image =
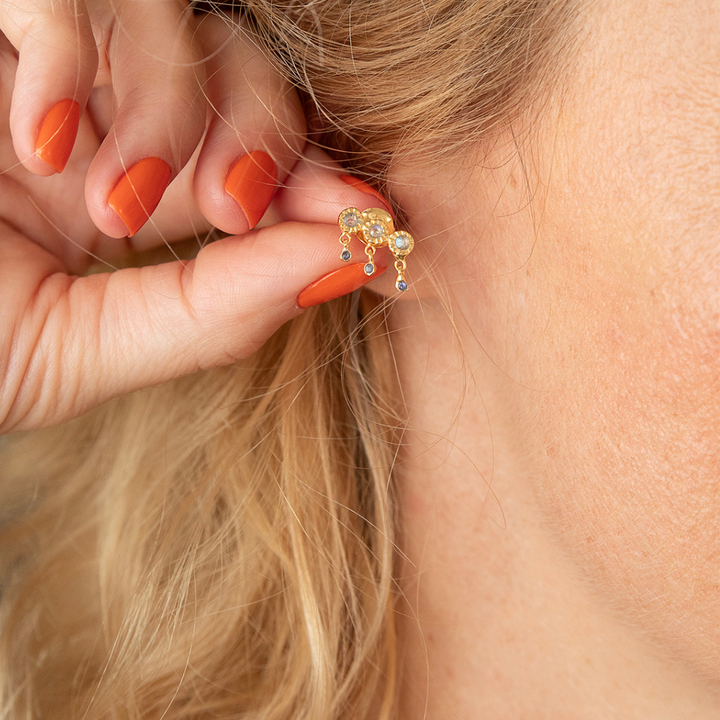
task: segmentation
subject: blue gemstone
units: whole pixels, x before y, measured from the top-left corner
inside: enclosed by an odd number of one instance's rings
[[[367,262],[364,267],[364,271],[366,275],[371,275],[375,272],[375,267],[373,263]]]
[[[402,292],[406,291],[408,288],[407,282],[404,280],[399,280],[396,284],[397,289]]]
[[[346,249],[342,251],[341,255],[341,259],[344,261],[349,261],[351,258],[351,252]]]

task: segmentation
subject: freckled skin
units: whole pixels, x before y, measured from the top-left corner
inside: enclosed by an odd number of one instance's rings
[[[562,316],[534,348],[561,372],[540,378],[532,368],[529,375],[550,390],[538,405],[537,448],[556,447],[554,459],[536,463],[549,510],[564,541],[597,583],[659,642],[663,643],[720,684],[720,201],[720,6],[704,0],[685,4],[659,3],[651,21],[644,7],[624,6],[614,26],[619,37],[614,46],[598,41],[593,60],[605,72],[592,74],[585,93],[596,100],[582,105],[571,100],[561,110],[560,125],[570,129],[566,151],[557,154],[544,208],[548,223],[540,232],[539,252],[554,272],[553,314]]]
[[[414,340],[396,335],[396,353],[411,358],[399,365],[414,428],[405,453],[400,489],[412,621],[402,621],[407,638],[423,635],[407,662],[415,686],[427,687],[428,716],[521,717],[712,718],[720,713],[720,4],[712,0],[629,2],[610,0],[584,7],[576,60],[567,82],[557,89],[519,163],[510,150],[481,164],[466,160],[430,172],[408,165],[396,168],[399,201],[415,220],[410,230],[419,241],[413,259],[437,263],[455,311],[451,328],[430,284],[415,283],[426,304],[419,314],[410,304],[397,307],[396,326],[413,328]],[[426,710],[409,683],[404,702],[410,718]],[[433,686],[434,676],[453,679],[447,687]],[[403,186],[427,190],[403,194]],[[532,654],[542,647],[542,663]]]

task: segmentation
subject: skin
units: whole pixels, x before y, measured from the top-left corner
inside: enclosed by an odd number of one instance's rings
[[[392,337],[409,417],[399,472],[403,600],[399,617],[402,677],[399,718],[715,718],[720,712],[720,590],[718,586],[720,495],[717,431],[720,426],[720,164],[720,8],[715,1],[629,3],[613,0],[584,8],[576,64],[518,150],[505,138],[464,161],[421,166],[408,160],[393,173],[398,198],[413,219],[412,231],[424,239],[414,267],[433,264],[436,283],[417,282],[421,303],[408,298],[396,305]]]
[[[720,9],[712,1],[634,3],[609,0],[585,10],[578,62],[518,151],[507,137],[451,163],[398,165],[393,176],[395,193],[422,242],[408,262],[416,276],[431,263],[438,284],[420,280],[414,285],[422,300],[404,296],[395,306],[392,337],[410,420],[397,473],[406,563],[401,569],[399,718],[716,718],[720,710],[720,640],[718,626],[718,350],[720,178],[718,174],[719,50]],[[3,189],[21,185],[23,201],[1,207],[5,316],[20,329],[0,356],[5,381],[0,406],[3,431],[59,422],[112,395],[245,355],[298,310],[293,300],[305,285],[337,267],[337,207],[369,205],[312,152],[296,166],[278,203],[281,219],[301,223],[211,245],[192,266],[175,265],[76,279],[86,259],[40,222],[27,196],[46,209],[57,231],[71,222],[81,245],[109,256],[119,229],[101,202],[83,207],[83,184],[106,191],[117,174],[107,133],[145,142],[148,131],[126,114],[80,131],[78,164],[53,179],[32,155],[29,115],[40,113],[6,42],[0,70],[22,91],[2,135]],[[193,221],[210,220],[236,233],[245,229],[222,193],[205,197],[188,180],[169,200],[193,206]],[[80,82],[88,95],[95,76],[95,117],[106,77],[69,52],[67,83],[76,88],[71,69],[91,67]],[[187,234],[188,228],[169,227],[172,210],[158,209],[159,232],[137,237],[141,248]],[[219,141],[200,150],[200,170],[223,180],[211,153],[228,145]],[[13,48],[23,47],[22,24],[5,14],[2,28]],[[112,342],[93,355],[90,341],[99,324]],[[297,240],[298,256],[276,253],[288,236]],[[375,288],[395,295],[389,273]],[[84,370],[70,378],[46,367]],[[262,123],[243,131],[251,138],[266,131]],[[193,314],[178,309],[188,297]]]
[[[0,0],[0,434],[63,422],[114,396],[206,368],[230,363],[255,351],[278,327],[301,312],[295,300],[303,289],[342,266],[337,243],[337,208],[373,206],[375,199],[343,182],[326,156],[309,158],[305,149],[304,120],[296,93],[272,68],[253,42],[215,15],[194,15],[184,0],[96,0],[11,2]],[[264,151],[274,159],[279,184],[293,171],[296,198],[288,191],[277,207],[295,204],[302,212],[272,213],[284,221],[251,233],[243,207],[224,189],[229,168],[248,152]],[[167,164],[174,179],[149,222],[129,239],[127,227],[108,201],[125,169],[150,156]],[[34,151],[38,130],[50,107],[65,100],[75,100],[83,113],[72,152],[61,175]],[[153,250],[191,237],[200,249],[195,259],[84,275],[94,260],[110,269],[136,259],[132,252]],[[235,235],[207,245],[211,225]],[[316,166],[312,186],[298,186],[294,178],[306,177],[309,164]],[[268,182],[261,179],[263,197],[267,198]]]

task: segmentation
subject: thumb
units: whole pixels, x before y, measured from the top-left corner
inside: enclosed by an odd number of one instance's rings
[[[336,227],[322,224],[285,222],[239,237],[228,237],[204,247],[194,260],[74,278],[58,271],[57,264],[49,262],[29,280],[28,266],[37,268],[39,248],[23,238],[29,253],[19,253],[17,238],[9,238],[0,254],[0,379],[0,432],[35,428],[64,421],[112,397],[203,369],[231,363],[256,351],[280,325],[302,312],[296,300],[301,291],[329,274],[335,278],[340,267]],[[334,297],[350,291],[373,278],[355,277],[351,282],[333,284]]]

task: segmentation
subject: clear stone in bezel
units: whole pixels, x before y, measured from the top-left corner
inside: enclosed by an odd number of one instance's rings
[[[358,225],[360,218],[354,213],[349,213],[343,216],[343,221],[346,226],[350,227],[354,227]]]
[[[377,223],[373,223],[375,224],[370,225],[368,232],[369,232],[370,236],[374,238],[378,238],[382,236],[384,232],[383,226]]]
[[[395,245],[397,249],[402,250],[407,250],[410,245],[409,239],[403,235],[399,235],[395,240]]]

